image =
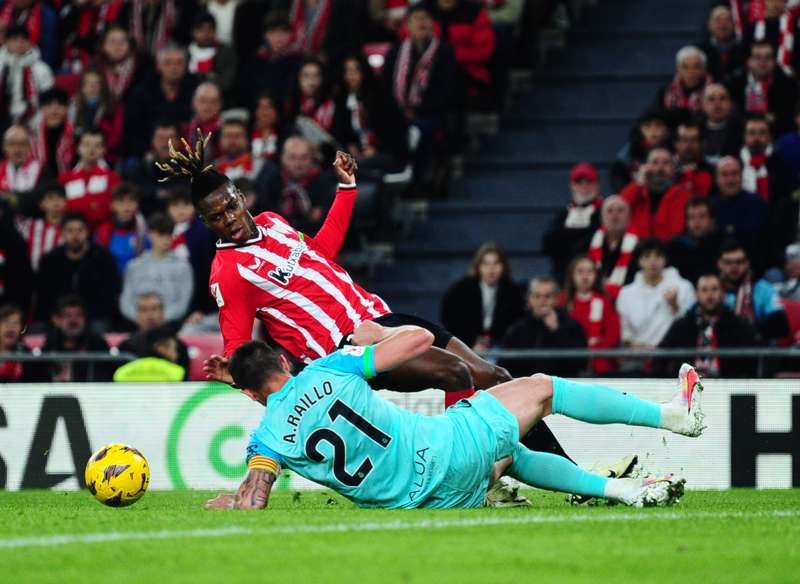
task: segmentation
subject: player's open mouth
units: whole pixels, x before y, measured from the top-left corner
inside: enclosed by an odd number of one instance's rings
[[[244,235],[245,231],[244,225],[236,228],[231,231],[230,232],[230,238],[234,240],[239,240]]]

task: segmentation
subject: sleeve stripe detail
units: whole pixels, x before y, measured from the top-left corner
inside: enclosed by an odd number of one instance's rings
[[[262,455],[255,455],[248,461],[248,470],[264,470],[272,473],[276,475],[278,474],[278,470],[281,466],[274,460]]]
[[[355,183],[351,184],[349,184],[339,183],[337,186],[337,190],[343,191],[344,190],[356,190],[357,186]]]
[[[365,348],[362,360],[362,364],[364,375],[366,379],[370,379],[376,376],[377,372],[375,368],[374,359],[374,347],[371,345],[367,345]]]

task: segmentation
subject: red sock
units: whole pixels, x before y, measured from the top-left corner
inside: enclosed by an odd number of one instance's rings
[[[465,398],[469,397],[475,393],[474,388],[471,388],[466,390],[451,392],[446,392],[444,401],[445,405],[445,409],[449,407],[458,401]]]

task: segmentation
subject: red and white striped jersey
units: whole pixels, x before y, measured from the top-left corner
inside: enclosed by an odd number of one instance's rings
[[[49,224],[42,218],[18,218],[17,225],[18,229],[27,243],[29,256],[33,270],[37,271],[42,257],[56,247],[61,244],[61,226]]]
[[[295,357],[306,362],[326,355],[335,350],[343,338],[366,320],[371,320],[390,312],[384,300],[355,284],[347,272],[328,256],[325,246],[292,228],[280,215],[265,212],[255,218],[259,235],[241,245],[218,243],[210,277],[210,290],[219,307],[219,318],[224,340],[224,353],[229,356],[240,345],[251,340],[254,317],[262,321],[274,340]]]

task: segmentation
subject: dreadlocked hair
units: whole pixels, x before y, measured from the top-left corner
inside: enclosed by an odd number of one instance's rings
[[[182,151],[176,149],[170,138],[169,143],[169,152],[170,158],[165,162],[155,162],[156,167],[167,175],[158,182],[162,182],[172,179],[189,180],[192,200],[195,206],[213,191],[230,182],[227,176],[215,169],[214,164],[204,164],[205,149],[211,137],[211,133],[204,136],[202,131],[198,129],[198,138],[193,149],[185,139],[181,137]]]

